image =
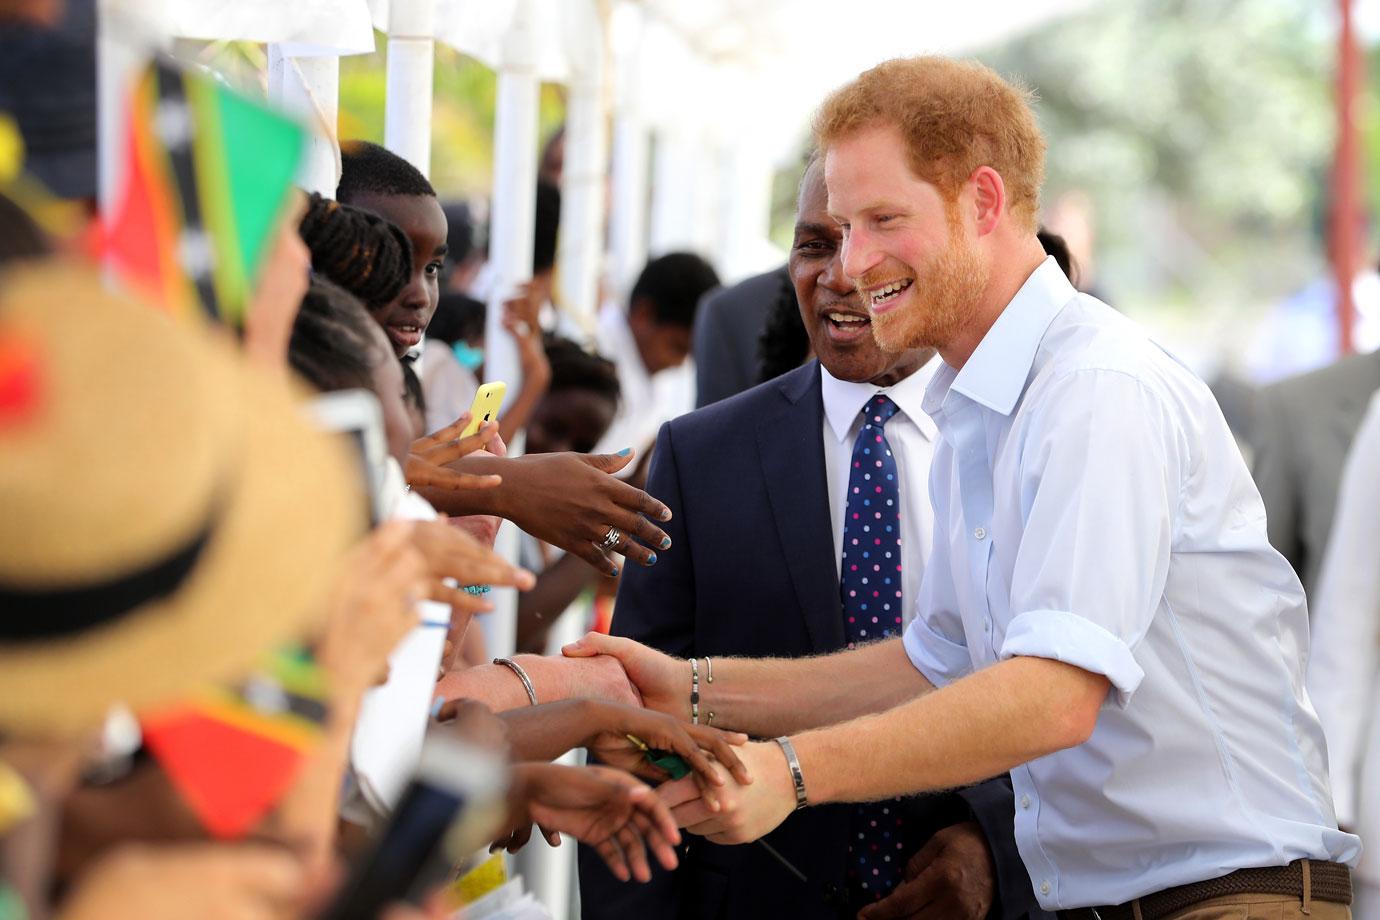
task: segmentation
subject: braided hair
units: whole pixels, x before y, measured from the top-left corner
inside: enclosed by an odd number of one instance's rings
[[[767,315],[763,330],[758,341],[758,384],[798,368],[810,354],[810,341],[800,313],[794,287],[787,272],[781,271],[778,275],[778,288],[777,295]]]
[[[313,270],[352,293],[372,310],[390,303],[404,287],[410,274],[413,256],[410,242],[400,228],[371,212],[332,200],[313,193],[298,231],[311,252]]]
[[[380,341],[377,326],[358,299],[342,288],[320,277],[312,279],[294,324],[289,349],[289,361],[294,370],[317,389],[324,392],[356,388],[370,390],[374,388],[373,369],[379,363],[384,346]]]

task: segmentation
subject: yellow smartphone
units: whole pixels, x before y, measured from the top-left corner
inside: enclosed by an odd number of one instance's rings
[[[484,423],[498,419],[500,409],[506,393],[506,383],[499,381],[482,384],[476,394],[470,408],[471,419],[461,434],[462,438],[475,434]]]

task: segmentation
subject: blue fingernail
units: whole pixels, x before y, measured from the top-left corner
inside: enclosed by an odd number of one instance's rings
[[[632,450],[631,448],[624,448],[618,452],[618,456],[627,456],[631,454]]]
[[[613,567],[609,577],[617,577],[619,573],[619,569],[615,566]]]
[[[434,719],[439,715],[444,705],[445,701],[444,697],[438,695],[433,702],[430,714],[431,718]]]
[[[665,550],[671,548],[672,542],[669,537],[662,539],[660,546],[661,549]]]
[[[651,553],[647,561],[647,565],[653,565],[657,562],[657,557],[655,553]]]

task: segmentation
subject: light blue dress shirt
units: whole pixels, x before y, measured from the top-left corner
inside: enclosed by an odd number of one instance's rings
[[[914,665],[937,687],[1013,655],[1057,659],[1107,677],[1112,687],[1088,742],[1013,769],[1016,841],[1042,907],[1052,910],[1123,902],[1168,887],[1215,878],[1240,868],[1282,865],[1301,857],[1356,863],[1361,842],[1336,829],[1321,728],[1304,688],[1308,627],[1303,591],[1289,564],[1267,542],[1263,504],[1210,390],[1130,321],[1073,288],[1049,258],[1029,278],[960,371],[942,365],[927,391],[924,407],[940,430],[930,481],[936,536],[904,645]]]

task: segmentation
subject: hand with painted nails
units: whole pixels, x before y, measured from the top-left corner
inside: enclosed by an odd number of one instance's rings
[[[647,856],[648,849],[665,869],[674,869],[678,863],[674,849],[681,839],[669,810],[648,786],[624,772],[606,767],[567,767],[559,764],[516,764],[509,796],[509,826],[513,830],[494,845],[514,852],[527,843],[534,822],[553,846],[559,844],[559,834],[567,834],[594,848],[619,880],[649,881],[652,875]]]
[[[653,521],[667,522],[672,514],[664,504],[613,476],[633,460],[634,453],[630,450],[616,454],[590,455],[562,452],[503,459],[485,456],[469,456],[450,465],[452,470],[469,474],[499,474],[503,483],[495,489],[466,493],[423,490],[425,497],[440,509],[454,514],[495,513],[511,521],[532,536],[574,554],[604,574],[615,575],[619,570],[612,557],[615,552],[641,565],[655,564],[657,553],[670,548],[670,539]]]

